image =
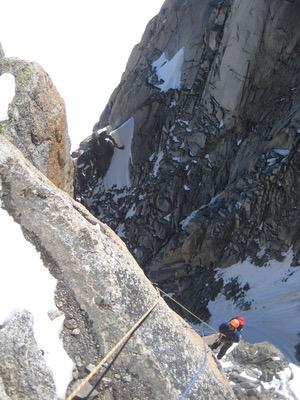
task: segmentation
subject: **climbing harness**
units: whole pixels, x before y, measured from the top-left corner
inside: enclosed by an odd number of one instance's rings
[[[215,329],[189,310],[182,304],[173,298],[161,289],[156,286],[157,294],[157,298],[155,302],[140,318],[132,327],[107,354],[87,376],[83,380],[71,393],[65,400],[73,400],[75,397],[83,388],[88,382],[101,368],[111,357],[115,353],[123,346],[135,331],[142,323],[158,304],[161,297],[160,293],[167,297],[178,305],[200,322],[212,330],[216,333],[218,333]],[[205,354],[204,359],[201,363],[188,385],[179,399],[180,400],[186,399],[193,386],[196,382],[200,375],[203,371],[207,363],[208,351],[204,342],[204,350]]]
[[[103,365],[130,337],[134,332],[141,324],[153,310],[158,304],[161,297],[157,289],[157,298],[155,302],[141,317],[132,327],[120,340],[109,352],[97,365],[71,393],[66,400],[73,400],[74,398],[82,389],[88,382],[100,369]]]

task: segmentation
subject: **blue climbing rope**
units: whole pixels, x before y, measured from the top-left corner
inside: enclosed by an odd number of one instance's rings
[[[184,392],[181,396],[179,400],[183,400],[186,399],[186,398],[193,386],[197,380],[201,373],[204,369],[206,365],[207,361],[207,356],[208,352],[206,348],[205,351],[205,355],[204,359],[195,373],[187,388],[186,388]]]
[[[161,289],[159,287],[158,290],[171,300],[176,303],[195,318],[201,322],[201,326],[196,328],[194,325],[192,328],[196,333],[202,337],[206,336],[204,333],[204,327],[208,328],[216,333],[219,333],[215,329],[197,316],[176,300]],[[208,351],[204,342],[204,348],[205,354],[204,359],[195,373],[188,386],[183,393],[179,399],[179,400],[183,400],[186,399],[193,386],[203,371],[207,363]],[[203,331],[201,335],[198,331],[199,329]]]

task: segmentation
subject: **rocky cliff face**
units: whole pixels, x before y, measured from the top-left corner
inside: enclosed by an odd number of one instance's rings
[[[21,227],[26,239],[39,251],[44,265],[57,280],[55,301],[57,309],[48,314],[54,320],[63,312],[65,319],[61,336],[65,350],[74,363],[73,378],[79,379],[86,375],[85,367],[96,362],[107,353],[120,338],[139,318],[156,299],[156,292],[123,243],[108,227],[97,220],[83,207],[57,188],[25,158],[2,134],[0,140],[0,175],[2,208],[8,212]],[[203,361],[207,348],[200,338],[195,338],[185,326],[185,322],[179,319],[161,299],[159,305],[129,341],[91,397],[99,399],[177,399],[188,385],[196,370]],[[44,349],[36,339],[32,318],[28,312],[21,312],[1,326],[0,333],[1,347],[0,388],[8,399],[55,399],[56,391],[51,369],[44,359]],[[203,373],[194,386],[189,399],[233,399],[234,395],[212,359],[209,353]],[[20,272],[27,266],[25,261],[18,266]]]
[[[36,167],[46,175],[57,186],[71,194],[73,193],[73,162],[70,156],[70,141],[67,130],[67,123],[64,103],[48,75],[38,64],[21,60],[16,58],[6,58],[1,47],[0,56],[0,76],[5,73],[13,74],[15,81],[15,96],[9,107],[8,113],[9,119],[0,122],[0,132],[8,137]]]
[[[299,27],[300,1],[276,0],[224,0],[186,1],[167,0],[158,15],[148,25],[141,41],[133,50],[120,83],[113,93],[90,139],[78,151],[76,195],[94,214],[109,224],[126,242],[149,276],[171,291],[177,293],[196,311],[208,317],[207,302],[214,298],[223,285],[222,279],[215,280],[214,267],[226,267],[248,258],[259,267],[271,260],[282,260],[291,248],[293,253],[291,265],[296,271],[300,261],[299,220],[300,113],[299,102],[300,31]],[[97,138],[125,147],[107,155],[104,168],[92,153],[98,153]],[[237,285],[226,292],[230,298],[244,291]],[[106,139],[100,129],[106,127]],[[297,330],[293,334],[296,341]]]
[[[225,361],[221,362],[224,371],[232,385],[236,397],[240,400],[246,400],[250,398],[260,400],[272,400],[297,399],[291,389],[289,384],[293,376],[293,372],[281,353],[275,347],[268,343],[258,343],[253,345],[243,342],[232,351]]]

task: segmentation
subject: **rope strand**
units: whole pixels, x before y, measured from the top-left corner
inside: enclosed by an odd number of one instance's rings
[[[73,400],[74,398],[82,389],[88,382],[100,369],[107,360],[129,339],[132,334],[147,317],[153,310],[157,305],[159,302],[160,298],[161,298],[159,293],[157,289],[157,291],[158,297],[155,302],[142,316],[132,327],[120,340],[109,352],[97,365],[71,393],[67,398],[66,400]]]
[[[181,303],[174,299],[169,295],[161,289],[159,287],[158,290],[174,302],[182,308],[200,322],[205,325],[216,333],[218,333],[219,332],[210,325],[201,319],[196,315],[189,310],[183,305]]]

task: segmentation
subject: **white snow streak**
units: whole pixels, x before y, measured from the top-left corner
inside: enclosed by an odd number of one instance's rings
[[[65,351],[59,337],[64,317],[63,315],[51,321],[47,313],[50,311],[57,310],[54,301],[54,296],[56,285],[56,280],[50,275],[49,271],[45,268],[39,255],[32,244],[25,240],[19,225],[15,223],[5,210],[0,208],[0,227],[1,259],[6,261],[2,263],[0,285],[0,323],[10,319],[11,315],[16,311],[27,310],[33,315],[34,321],[34,333],[38,346],[44,350],[46,363],[52,372],[56,387],[57,394],[60,398],[64,398],[67,387],[72,378],[73,363]]]
[[[181,73],[182,67],[184,60],[184,46],[174,55],[172,59],[168,60],[163,52],[158,59],[152,63],[152,67],[156,74],[158,79],[164,82],[155,86],[163,92],[167,92],[170,89],[181,89]]]
[[[15,95],[15,79],[13,75],[9,73],[4,73],[0,78],[0,121],[8,119],[8,113],[7,115],[9,103],[12,101]]]
[[[274,152],[282,156],[288,156],[290,152],[290,150],[285,148],[276,148],[272,149]]]
[[[154,165],[153,169],[153,173],[154,177],[157,177],[158,172],[161,160],[162,160],[164,155],[163,151],[160,151],[157,156],[157,158]]]
[[[131,182],[130,178],[129,167],[132,157],[131,150],[131,146],[134,130],[134,118],[132,117],[115,130],[111,132],[111,135],[119,146],[124,146],[124,149],[119,149],[115,148],[113,156],[111,161],[110,166],[103,180],[104,187],[107,190],[115,186],[118,188],[129,187],[131,186]]]
[[[196,216],[199,211],[199,209],[198,209],[196,210],[195,210],[189,214],[186,218],[181,221],[180,222],[179,224],[183,230],[184,230],[192,219]]]

